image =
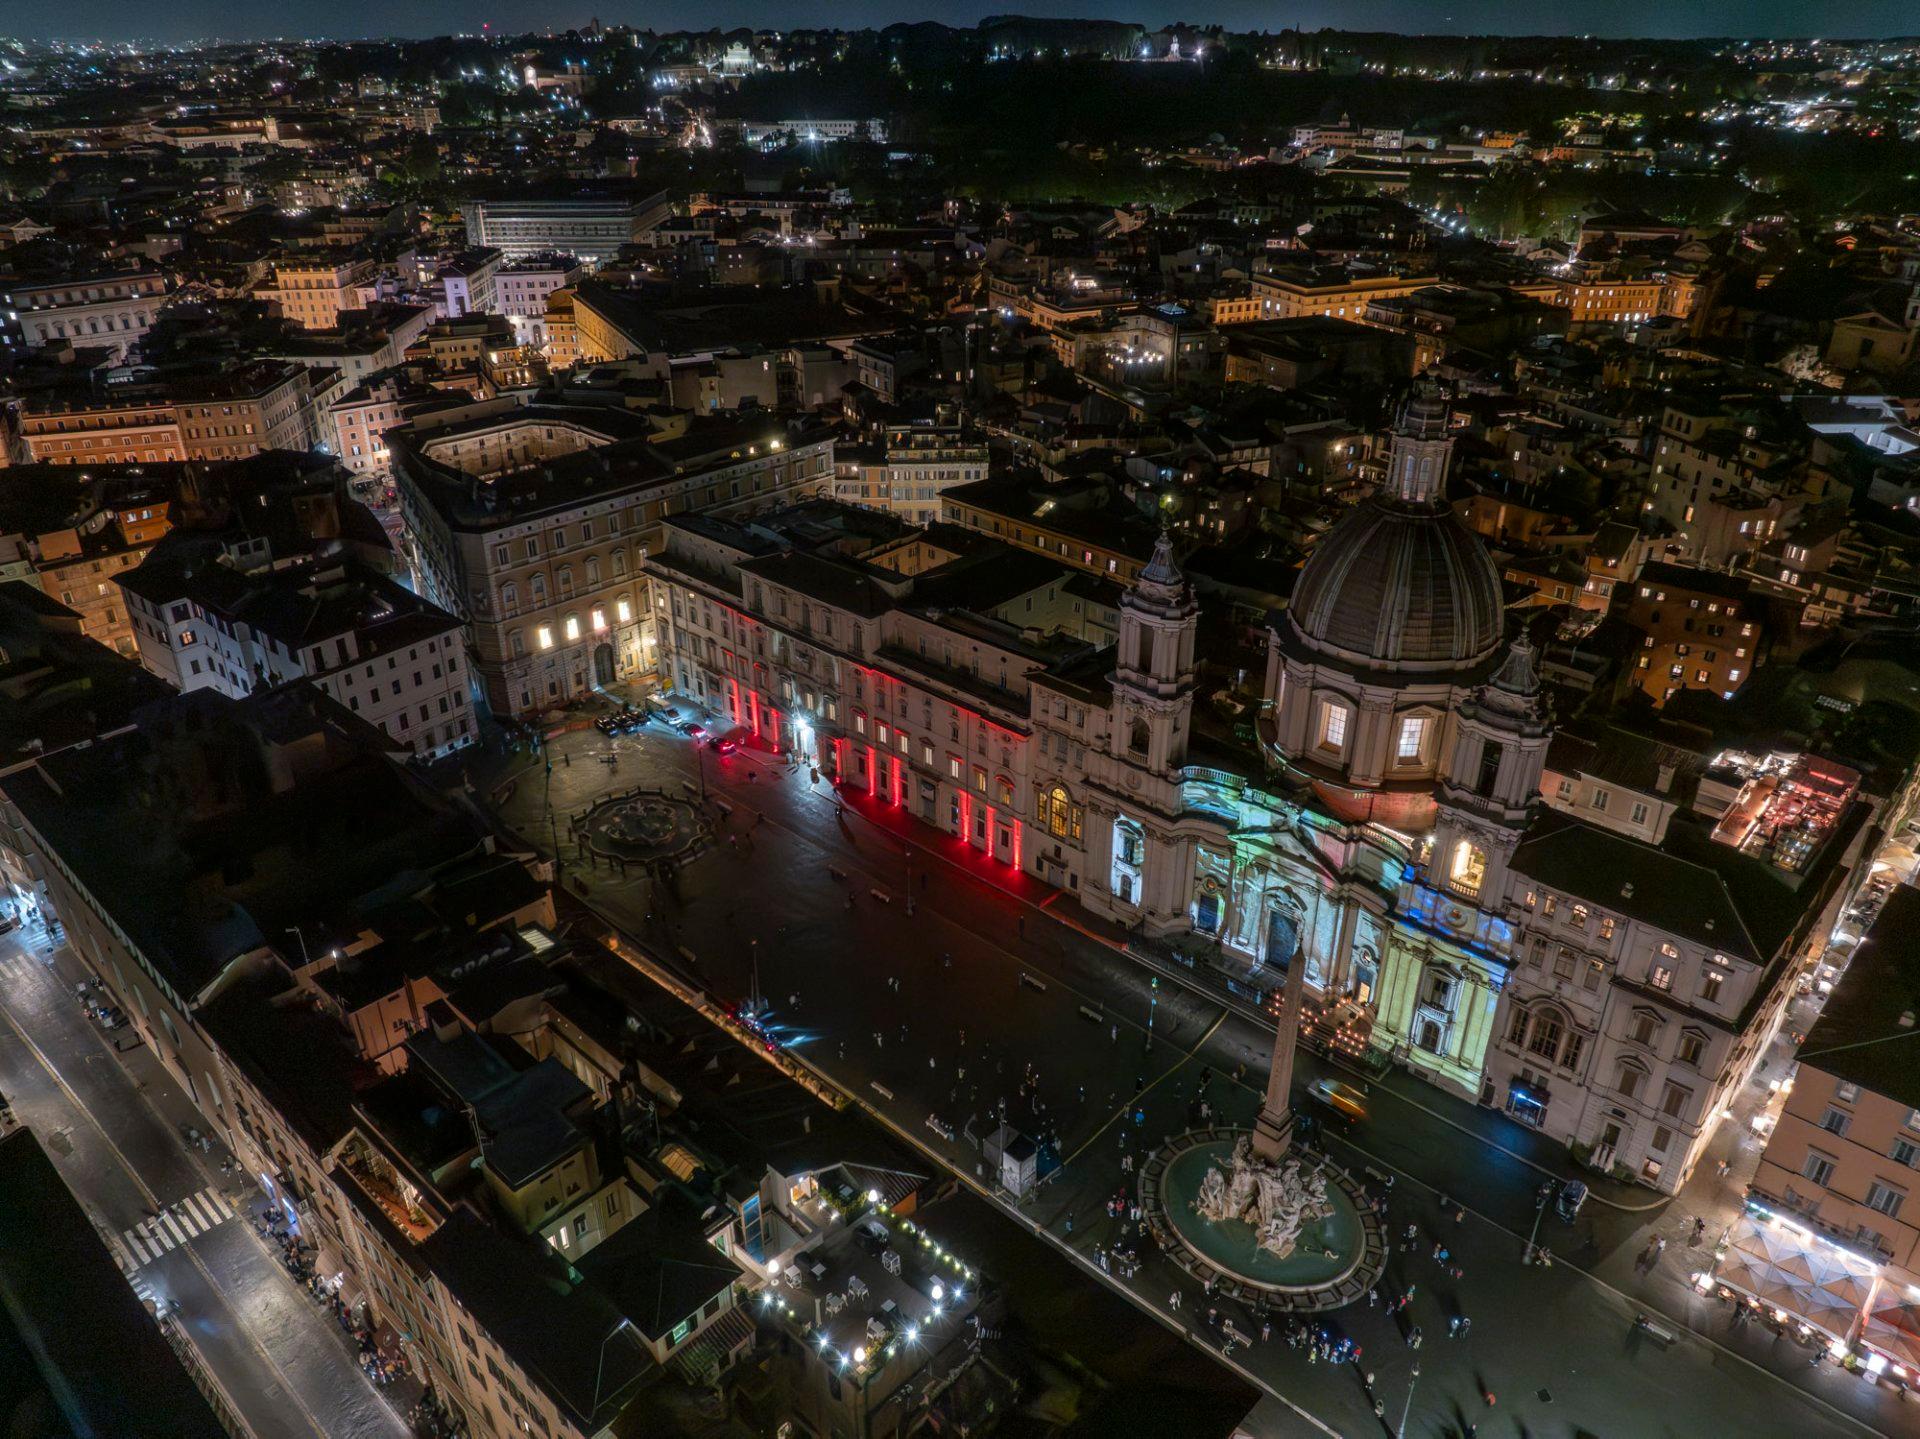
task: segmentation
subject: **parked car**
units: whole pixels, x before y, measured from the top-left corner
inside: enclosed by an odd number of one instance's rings
[[[727,755],[735,753],[739,747],[733,739],[709,736],[706,742],[709,748],[722,755]]]

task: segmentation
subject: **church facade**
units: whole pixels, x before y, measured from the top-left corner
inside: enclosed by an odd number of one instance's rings
[[[1318,1004],[1353,1017],[1394,1064],[1566,1142],[1594,1162],[1671,1193],[1691,1172],[1732,1094],[1746,1081],[1784,1014],[1799,952],[1817,937],[1831,894],[1804,895],[1797,924],[1762,937],[1742,916],[1736,885],[1659,847],[1548,811],[1538,793],[1554,729],[1529,640],[1508,637],[1497,571],[1446,503],[1447,405],[1436,389],[1421,388],[1396,424],[1386,484],[1323,538],[1303,568],[1290,606],[1272,625],[1259,730],[1262,770],[1216,765],[1193,741],[1195,605],[1165,543],[1123,601],[1114,667],[1097,684],[1044,673],[1032,677],[1036,812],[1069,819],[1037,838],[1056,858],[1035,871],[1072,887],[1092,911],[1148,934],[1218,945],[1215,963],[1269,993],[1297,961]]]
[[[1510,635],[1496,566],[1446,502],[1450,405],[1434,385],[1419,386],[1394,425],[1386,482],[1320,540],[1267,634],[1265,680],[1236,737],[1223,741],[1217,696],[1200,695],[1200,607],[1166,536],[1120,602],[1117,645],[1057,644],[1024,621],[1032,596],[1014,585],[996,609],[988,571],[960,555],[912,574],[827,549],[771,549],[770,521],[669,520],[665,551],[649,559],[665,671],[679,688],[780,747],[805,753],[824,774],[1076,897],[1097,916],[1201,954],[1245,992],[1271,996],[1299,962],[1314,1006],[1411,1073],[1572,1145],[1595,1162],[1671,1192],[1691,1172],[1732,1092],[1748,1078],[1783,1014],[1799,958],[1820,933],[1844,867],[1827,859],[1785,876],[1657,808],[1662,833],[1629,834],[1554,811],[1539,793],[1555,730],[1530,643]]]

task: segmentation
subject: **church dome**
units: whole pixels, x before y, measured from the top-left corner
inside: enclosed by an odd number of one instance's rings
[[[1301,571],[1286,614],[1297,641],[1316,659],[1380,669],[1449,671],[1472,668],[1492,657],[1505,631],[1501,577],[1483,544],[1443,502],[1417,505],[1377,496],[1348,513],[1313,549]]]

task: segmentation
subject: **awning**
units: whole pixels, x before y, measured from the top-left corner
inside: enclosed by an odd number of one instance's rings
[[[1735,1224],[1714,1279],[1794,1318],[1840,1342],[1848,1343],[1856,1333],[1874,1289],[1878,1269],[1866,1261],[1778,1219],[1745,1216]]]
[[[1860,1334],[1861,1343],[1893,1363],[1912,1371],[1920,1371],[1920,1291],[1883,1285],[1875,1303],[1869,1309],[1867,1320]]]

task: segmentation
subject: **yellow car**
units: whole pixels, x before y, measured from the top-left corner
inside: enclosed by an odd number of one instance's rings
[[[1367,1117],[1366,1099],[1363,1092],[1353,1086],[1336,1080],[1322,1079],[1311,1084],[1308,1091],[1311,1096],[1343,1116],[1354,1121],[1364,1121]]]

